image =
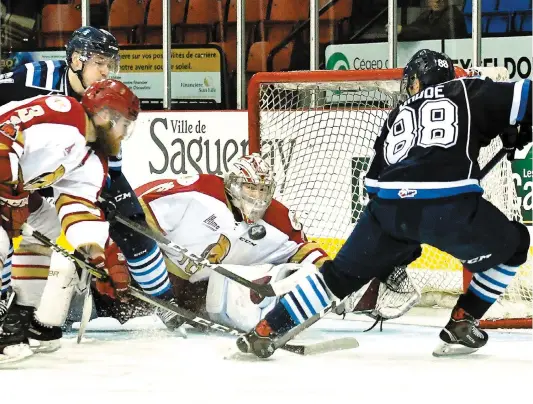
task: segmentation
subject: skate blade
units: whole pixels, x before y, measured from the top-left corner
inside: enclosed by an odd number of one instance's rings
[[[30,344],[31,350],[35,353],[49,353],[57,351],[61,346],[60,340],[44,341],[40,341],[32,339],[30,339]]]
[[[0,364],[12,363],[21,361],[26,359],[33,355],[34,353],[28,344],[19,344],[10,346],[4,348],[3,353],[4,354],[0,354]]]
[[[438,357],[451,357],[468,355],[475,352],[480,348],[472,348],[459,344],[450,344],[445,342],[441,342],[435,349],[433,352],[433,356]]]

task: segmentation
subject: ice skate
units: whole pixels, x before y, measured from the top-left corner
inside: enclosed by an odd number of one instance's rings
[[[274,335],[269,325],[266,320],[261,320],[257,326],[251,331],[237,339],[236,343],[239,350],[244,353],[252,353],[260,358],[265,359],[271,356],[275,351],[274,343],[272,338]]]
[[[185,322],[183,318],[179,316],[175,313],[164,309],[158,308],[156,311],[156,315],[160,318],[169,331],[177,331],[183,338],[187,338],[187,334],[183,326]],[[173,297],[167,302],[172,304],[177,305],[177,303]]]
[[[439,335],[441,342],[433,352],[433,355],[437,357],[463,355],[469,354],[475,352],[486,344],[488,340],[488,334],[479,328],[479,321],[457,306],[452,311],[451,319]]]
[[[28,339],[26,335],[26,331],[34,311],[34,308],[29,306],[23,306],[16,304],[12,304],[7,311],[0,333],[0,362],[12,362],[20,360],[32,355]]]
[[[26,332],[26,336],[29,340],[33,351],[37,353],[48,353],[56,351],[60,348],[60,340],[62,337],[62,331],[61,327],[55,326],[47,325],[38,320],[35,315],[34,315]]]

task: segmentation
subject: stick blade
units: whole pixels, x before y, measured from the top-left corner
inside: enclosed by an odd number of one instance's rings
[[[80,344],[91,316],[93,307],[93,302],[91,290],[88,284],[84,300],[83,307],[82,316],[81,318],[77,336],[77,344]]]
[[[299,355],[306,356],[315,355],[337,351],[352,349],[359,347],[359,344],[356,338],[350,337],[346,337],[310,344],[288,344],[283,347],[283,349]]]

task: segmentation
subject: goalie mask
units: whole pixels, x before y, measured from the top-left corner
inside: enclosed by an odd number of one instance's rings
[[[275,182],[273,176],[273,172],[269,164],[256,153],[239,158],[234,164],[230,172],[226,175],[225,182],[225,186],[226,190],[230,196],[232,204],[240,210],[244,220],[249,224],[254,223],[261,219],[269,206],[272,200],[275,189]]]

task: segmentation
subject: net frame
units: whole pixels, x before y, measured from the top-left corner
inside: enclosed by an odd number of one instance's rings
[[[402,78],[403,74],[403,68],[390,69],[365,70],[311,71],[273,72],[264,72],[255,74],[250,80],[248,88],[248,115],[249,137],[249,149],[250,153],[256,152],[261,153],[261,86],[281,84],[286,90],[295,89],[300,85],[305,84],[312,86],[322,83],[342,83],[344,88],[350,89],[350,85],[357,87],[357,82],[363,82],[367,85],[379,87],[392,92]],[[516,318],[504,318],[480,321],[483,328],[529,328],[533,326],[531,317],[524,318],[518,317]],[[471,275],[464,267],[461,273],[463,290],[467,288],[471,279]],[[389,85],[394,82],[394,86]]]

